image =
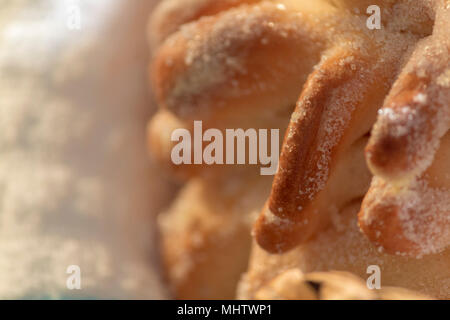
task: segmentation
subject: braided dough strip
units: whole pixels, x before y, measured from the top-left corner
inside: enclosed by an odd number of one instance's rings
[[[279,3],[265,1],[254,5],[245,5],[209,16],[184,26],[162,43],[156,52],[151,67],[152,86],[161,109],[149,124],[148,131],[148,141],[158,160],[165,165],[171,164],[170,152],[176,143],[170,140],[170,132],[177,128],[187,129],[193,135],[192,125],[194,120],[202,120],[204,130],[215,127],[225,133],[226,128],[278,128],[284,132],[291,109],[298,97],[298,92],[313,67],[320,59],[320,54],[327,42],[326,37],[313,27],[317,21],[326,20],[326,11],[321,15],[313,15],[306,11],[301,15],[297,14],[298,7],[280,7]],[[225,168],[213,165],[172,165],[171,169],[181,176],[192,176],[200,174],[220,174],[237,168],[233,166]],[[158,15],[162,11],[158,10],[154,13]]]
[[[170,134],[175,128],[182,128],[192,131],[192,120],[202,120],[204,128],[280,128],[284,131],[292,107],[295,103],[298,91],[315,64],[319,61],[323,43],[321,33],[314,31],[314,20],[306,14],[303,18],[273,3],[266,2],[257,6],[241,6],[235,9],[217,13],[186,25],[170,36],[160,33],[161,39],[166,38],[155,53],[151,68],[154,91],[161,109],[149,124],[149,143],[162,163],[171,163],[169,158],[171,149]],[[211,166],[207,167],[186,165],[175,168],[198,178],[190,179],[170,210],[161,216],[161,226],[163,257],[169,279],[178,298],[231,298],[239,274],[247,262],[250,239],[248,223],[254,219],[248,216],[261,207],[267,196],[271,180],[258,177],[256,185],[249,185],[249,178],[235,168],[227,175]],[[228,197],[228,193],[236,188],[237,183],[245,188],[244,192]],[[192,188],[197,182],[206,186],[207,194]],[[178,1],[179,9],[187,3]],[[212,6],[219,1],[208,1]],[[293,61],[291,66],[285,61]]]
[[[353,143],[357,143],[369,130],[374,120],[377,109],[387,91],[384,83],[389,82],[393,75],[381,68],[375,63],[369,63],[377,57],[367,58],[359,50],[345,49],[336,49],[319,65],[306,84],[291,120],[285,139],[280,159],[278,172],[275,177],[271,195],[255,226],[255,235],[259,245],[270,252],[284,252],[307,240],[320,228],[327,226],[330,219],[330,212],[340,208],[328,208],[323,204],[338,203],[343,206],[347,202],[364,195],[371,177],[362,169],[354,169],[360,167],[365,168],[363,159],[356,156],[351,159],[347,156]],[[335,189],[341,188],[342,175],[334,171],[349,171],[348,166],[355,166],[349,170],[361,173],[361,181],[353,191],[352,185],[344,187],[349,191],[341,196],[332,198]],[[359,151],[362,155],[363,144],[359,144]],[[393,67],[390,72],[396,72]]]
[[[450,5],[442,0],[437,8],[435,26],[433,35],[419,43],[408,64],[398,79],[381,110],[366,151],[367,162],[375,177],[371,187],[363,202],[359,218],[360,227],[369,238],[388,252],[418,257],[444,250],[450,243],[450,107],[450,39],[447,34],[450,27]]]

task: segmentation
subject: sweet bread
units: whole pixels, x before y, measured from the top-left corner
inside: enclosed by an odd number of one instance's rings
[[[313,72],[304,88],[290,125],[270,198],[255,227],[255,235],[260,246],[272,253],[281,253],[297,247],[293,252],[286,253],[286,264],[302,264],[302,271],[339,269],[351,271],[362,276],[371,260],[383,266],[383,276],[386,284],[411,288],[439,298],[449,298],[450,262],[448,249],[450,230],[450,188],[448,152],[449,148],[450,107],[449,72],[449,37],[442,34],[450,22],[448,2],[442,1],[417,3],[434,12],[434,27],[431,35],[414,40],[414,45],[405,39],[394,40],[397,47],[405,46],[402,54],[396,56],[394,51],[387,55],[371,52],[371,67],[356,65],[358,82],[363,86],[351,84],[346,88],[346,79],[342,79],[340,67],[342,63],[330,62],[319,66],[318,71],[327,74],[324,81],[328,87],[317,81]],[[371,242],[350,233],[351,226],[329,226],[336,213],[341,220],[350,202],[364,197],[359,215],[359,226]],[[349,155],[362,155],[364,146],[368,166],[375,177],[369,178],[354,169],[361,160]],[[393,73],[385,78],[376,74],[378,58],[382,59],[380,69],[386,71],[386,59],[397,61],[398,69],[393,67]],[[386,34],[379,47],[392,46],[387,33],[398,34],[396,22],[392,27],[388,23],[384,26]],[[379,107],[377,120],[372,130],[370,121],[366,136],[361,126]],[[327,251],[318,260],[310,256],[312,248]],[[401,4],[392,7],[393,13],[405,9],[404,16],[412,11]],[[385,88],[373,86],[374,79],[384,79]],[[359,185],[364,182],[372,182],[369,191]],[[267,264],[265,258],[255,258],[255,264]],[[353,251],[348,238],[360,246]],[[347,252],[340,250],[331,243],[339,243]],[[338,81],[339,95],[332,91],[337,88],[333,81]],[[339,107],[340,94],[347,98]],[[328,126],[328,122],[339,123],[344,126]],[[323,243],[323,238],[328,236],[329,244]],[[350,108],[352,113],[346,115],[345,108]],[[328,248],[336,249],[332,255]],[[347,232],[341,234],[339,227]],[[361,146],[356,145],[366,138]],[[363,73],[372,68],[368,75]],[[278,272],[282,269],[277,262]],[[251,268],[249,275],[254,275]]]
[[[402,288],[386,287],[376,290],[369,289],[363,280],[348,272],[317,272],[306,274],[302,274],[299,270],[294,268],[286,271],[273,279],[269,284],[261,289],[255,294],[255,298],[259,300],[295,300],[299,299],[304,300],[406,300],[430,300],[430,297],[413,292]]]
[[[154,92],[161,109],[149,126],[149,140],[159,159],[187,183],[169,212],[161,215],[162,251],[170,279],[178,297],[229,297],[240,273],[245,268],[247,249],[237,253],[239,246],[249,247],[250,237],[242,236],[254,215],[269,196],[253,229],[255,241],[249,267],[239,286],[239,298],[258,298],[272,286],[274,280],[293,269],[303,273],[334,270],[348,271],[364,277],[368,265],[377,264],[382,269],[383,286],[397,286],[415,290],[437,298],[450,298],[450,175],[450,79],[449,40],[450,4],[445,0],[423,0],[381,1],[382,27],[373,31],[367,27],[365,11],[372,1],[329,0],[311,1],[292,0],[260,1],[165,0],[154,14],[149,30],[150,41],[155,48],[150,71]],[[189,165],[173,166],[169,153],[173,146],[169,134],[175,127],[192,130],[193,120],[202,120],[204,126],[224,131],[228,128],[277,128],[286,131],[277,172],[271,188],[252,166]],[[220,240],[208,240],[208,248],[192,249],[193,234],[198,231],[209,239],[229,226],[241,226]],[[227,252],[235,256],[221,263],[231,271],[213,279],[208,279],[217,269],[216,262],[223,261],[218,250],[222,243],[230,242]],[[187,261],[193,261],[188,272],[178,273],[173,270]],[[227,182],[236,190],[228,197],[225,191]],[[204,255],[209,262],[201,266],[196,257]],[[219,217],[210,229],[203,226]],[[229,202],[248,204],[231,208]],[[289,292],[289,281],[282,281],[286,287]],[[204,205],[214,198],[214,205]],[[184,7],[190,9],[181,16]]]
[[[148,131],[150,148],[163,165],[167,165],[172,173],[185,182],[180,194],[169,209],[161,215],[162,256],[169,281],[177,298],[231,298],[235,296],[236,285],[242,272],[247,268],[249,247],[251,243],[250,232],[252,219],[262,206],[270,191],[271,176],[261,177],[255,167],[236,165],[229,166],[183,165],[177,166],[172,163],[170,152],[174,144],[169,138],[174,129],[183,128],[192,131],[193,120],[202,120],[204,128],[216,128],[223,131],[227,128],[277,128],[284,133],[289,120],[289,116],[297,98],[297,90],[305,80],[307,73],[319,59],[319,50],[309,59],[298,58],[296,69],[292,70],[281,63],[277,69],[269,65],[265,68],[260,68],[278,46],[286,49],[278,53],[283,60],[295,57],[298,50],[309,54],[317,50],[303,45],[301,38],[295,48],[284,33],[296,31],[286,22],[285,29],[275,30],[269,24],[277,13],[280,19],[286,19],[273,4],[266,4],[262,7],[244,6],[212,16],[182,27],[162,43],[155,52],[151,68],[152,87],[161,109],[149,123]],[[197,257],[210,257],[211,253],[218,254],[218,248],[221,241],[229,244],[228,264],[222,264],[223,277],[219,276],[216,268],[210,263],[200,267]],[[239,9],[253,16],[248,23],[249,32],[243,39],[236,24],[236,13]],[[187,225],[194,225],[202,235],[209,239],[209,247],[200,246],[193,250],[190,244],[194,237]],[[160,6],[203,8],[207,1],[165,1]],[[215,228],[208,231],[202,228],[203,224],[196,223],[201,209],[205,225],[220,216],[222,224],[211,224]],[[171,19],[166,9],[156,9],[152,21],[166,21]],[[189,272],[174,271],[187,257],[191,262]],[[218,56],[220,43],[216,39],[224,39],[237,46],[222,47],[226,52]],[[159,31],[165,28],[153,27],[150,31],[150,38],[165,38]],[[219,242],[216,236],[227,224],[231,231]],[[245,74],[233,67],[233,62],[253,71]],[[263,53],[257,61],[252,53],[264,47]],[[233,192],[233,197],[227,196],[229,188],[243,192]],[[212,284],[219,278],[223,279],[221,287]],[[250,30],[264,26],[259,34],[255,34]],[[184,216],[185,225],[177,223],[179,216]],[[194,182],[205,187],[195,189],[191,187]],[[266,35],[268,44],[260,38],[263,31]],[[222,74],[222,64],[231,69]],[[274,75],[278,82],[269,81],[269,75]],[[236,243],[235,238],[247,239]],[[218,74],[210,74],[219,67]],[[198,277],[204,277],[204,281],[197,281]],[[174,224],[179,225],[177,229],[170,227]],[[211,35],[211,29],[216,30],[216,34]],[[167,13],[168,17],[157,17]],[[234,268],[240,272],[230,272]],[[240,19],[247,20],[243,14]],[[259,78],[265,81],[254,81]],[[213,207],[210,198],[214,199]]]
[[[268,194],[270,187],[270,179],[238,179],[233,177],[208,179],[197,177],[188,180],[183,187],[172,205],[160,215],[159,224],[161,231],[161,245],[163,261],[172,292],[176,298],[191,299],[233,299],[236,294],[236,284],[247,267],[251,244],[251,238],[249,230]]]
[[[434,298],[449,298],[449,284],[450,272],[448,266],[450,259],[450,251],[446,250],[438,254],[428,255],[420,259],[389,254],[378,250],[358,228],[356,216],[361,205],[361,200],[355,200],[335,215],[331,226],[307,242],[283,254],[270,254],[255,244],[252,249],[249,270],[243,277],[239,287],[239,298],[257,298],[256,293],[268,286],[271,281],[289,270],[294,269],[303,274],[308,274],[312,272],[325,272],[336,270],[349,272],[367,280],[371,274],[366,273],[369,266],[378,266],[380,270],[382,288],[388,286],[406,288]],[[285,290],[290,290],[288,284]]]

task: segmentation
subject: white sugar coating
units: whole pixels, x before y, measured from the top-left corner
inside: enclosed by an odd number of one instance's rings
[[[241,44],[252,42],[256,39],[266,45],[269,40],[262,35],[269,28],[279,35],[293,39],[298,38],[303,39],[306,48],[316,46],[320,41],[337,43],[352,47],[363,52],[368,53],[361,37],[366,37],[386,45],[386,52],[397,50],[399,41],[392,42],[388,46],[385,33],[377,33],[371,32],[365,27],[364,20],[353,14],[318,16],[287,10],[282,3],[272,4],[267,2],[256,5],[243,5],[220,14],[220,18],[214,17],[204,17],[198,22],[206,24],[216,20],[209,28],[208,33],[204,35],[203,30],[195,31],[195,24],[185,24],[177,35],[183,34],[188,42],[184,60],[189,70],[178,77],[175,85],[171,90],[166,102],[169,106],[173,106],[180,110],[179,115],[189,115],[196,109],[202,109],[207,112],[209,108],[223,106],[224,102],[220,99],[214,100],[212,93],[219,87],[229,82],[233,84],[226,92],[229,97],[246,95],[269,89],[273,86],[271,79],[255,79],[250,85],[246,83],[244,88],[238,79],[240,75],[246,75],[248,71],[245,64],[246,58],[252,53],[248,51],[250,47]],[[322,30],[314,29],[308,19],[323,26]],[[350,68],[355,69],[357,65],[350,65]],[[408,34],[402,38],[413,37]],[[272,10],[272,6],[279,10]],[[354,34],[357,29],[359,33]],[[171,43],[170,38],[167,45]]]
[[[335,270],[351,272],[365,279],[368,279],[367,266],[374,265],[381,267],[382,277],[382,286],[394,286],[407,288],[439,298],[448,299],[450,295],[449,285],[450,281],[450,270],[447,263],[450,257],[450,251],[430,256],[426,260],[388,254],[373,245],[360,231],[356,222],[356,218],[359,208],[359,202],[355,202],[341,211],[340,230],[331,225],[319,235],[306,243],[301,245],[293,250],[281,255],[271,255],[259,248],[255,248],[251,261],[249,270],[241,283],[242,289],[247,291],[243,294],[249,295],[288,269],[297,268],[304,273]]]
[[[413,101],[421,104],[425,104],[427,101],[427,95],[423,93],[418,93],[418,94],[414,96]]]
[[[372,56],[373,70],[358,70],[359,67],[354,55],[350,54],[338,62],[339,67],[345,66],[354,71],[356,81],[352,81],[349,85],[340,87],[328,94],[331,96],[324,112],[320,133],[322,133],[317,151],[321,154],[319,160],[308,174],[310,182],[300,187],[299,194],[308,196],[311,201],[316,193],[324,188],[329,174],[329,164],[332,150],[338,144],[355,108],[356,102],[363,97],[367,88],[375,80],[371,76],[373,72],[378,72],[392,81],[386,81],[386,89],[390,86],[393,80],[393,76],[402,66],[397,62],[418,37],[408,34],[403,37],[397,34],[387,35],[383,33],[374,35],[361,26],[361,21],[352,19],[348,25],[342,26],[330,19],[330,25],[334,25],[333,30],[339,30],[338,35],[334,37],[341,47],[348,46],[350,52],[360,55]],[[307,96],[302,102],[305,106],[299,105],[291,117],[291,123],[297,123],[307,116],[304,111],[310,102]],[[382,48],[380,58],[373,56],[364,45],[365,37],[376,43]],[[333,57],[333,50],[323,53],[321,62]],[[327,75],[320,69],[322,64],[317,64],[314,69],[318,72],[317,77]],[[288,139],[294,135],[294,126],[287,133]],[[357,36],[351,33],[358,28],[363,31]]]
[[[435,189],[430,187],[423,181],[415,181],[408,191],[402,194],[395,200],[399,202],[401,209],[400,217],[403,224],[404,235],[411,241],[420,247],[420,251],[424,254],[428,254],[440,252],[450,245],[450,190],[444,189]]]
[[[416,132],[420,129],[421,125],[418,121],[414,121],[414,118],[417,117],[417,111],[406,105],[399,110],[393,110],[392,108],[386,107],[379,110],[378,115],[378,121],[382,122],[384,121],[388,121],[391,123],[399,123],[390,129],[390,135],[394,137],[407,137],[412,132]]]
[[[316,151],[319,155],[319,160],[316,162],[314,167],[309,169],[306,173],[308,177],[308,182],[300,187],[298,191],[300,195],[306,195],[311,201],[315,195],[325,187],[329,174],[329,165],[333,150],[340,141],[351,119],[353,112],[367,92],[374,80],[371,74],[380,71],[375,69],[371,70],[366,70],[358,64],[358,70],[356,67],[355,57],[350,55],[336,62],[340,68],[344,67],[354,66],[356,74],[353,79],[332,90],[328,93],[329,97],[322,116],[321,129],[318,133],[318,138],[319,142]],[[297,110],[290,119],[296,122],[305,116],[302,105],[299,105]],[[328,74],[318,69],[315,79],[309,81],[327,81]],[[313,99],[315,93],[313,89],[313,97],[306,97],[300,102],[306,105]],[[287,136],[292,136],[292,130]]]
[[[372,206],[382,204],[387,206],[393,205],[399,208],[398,216],[404,237],[415,244],[419,250],[418,259],[423,255],[441,252],[450,245],[450,190],[441,188],[441,189],[430,187],[425,180],[415,178],[405,186],[401,186],[391,185],[379,177],[375,177],[372,183],[370,197],[371,206],[365,208],[363,212],[366,224],[370,225],[375,217],[371,213]]]
[[[446,88],[450,88],[450,68],[449,66],[437,79],[436,83],[442,87]]]
[[[427,169],[432,162],[435,153],[439,145],[439,140],[450,129],[450,90],[443,89],[443,84],[450,62],[448,53],[442,50],[443,43],[436,41],[433,37],[421,41],[416,47],[408,63],[402,71],[404,75],[411,74],[415,75],[420,79],[432,79],[423,81],[429,82],[425,88],[415,94],[412,98],[411,105],[406,105],[392,109],[390,105],[385,105],[380,114],[372,132],[374,140],[381,139],[385,136],[402,137],[406,139],[404,155],[410,166],[403,174],[409,176],[419,175]],[[394,86],[392,92],[397,93],[401,88],[402,82],[397,82]],[[402,180],[406,177],[399,176]]]
[[[157,7],[157,11],[153,13],[150,22],[150,44],[155,47],[161,43],[167,36],[176,31],[180,22],[191,21],[197,15],[199,11],[203,10],[210,4],[210,0],[193,0],[189,1],[189,5],[185,5],[185,1],[173,0],[165,0]],[[237,2],[238,0],[233,1]]]
[[[320,160],[307,172],[308,182],[297,191],[312,199],[316,193],[324,188],[331,170],[329,166],[334,148],[338,145],[349,123],[357,101],[363,97],[367,86],[372,85],[370,70],[361,70],[357,60],[359,56],[367,57],[370,67],[382,74],[385,88],[389,89],[398,74],[408,72],[422,78],[432,77],[433,83],[424,90],[414,94],[411,101],[400,108],[386,105],[379,114],[379,127],[386,123],[395,124],[389,128],[391,136],[408,138],[408,153],[421,155],[413,175],[423,172],[430,164],[439,145],[439,139],[449,128],[448,94],[441,89],[449,84],[448,66],[442,65],[445,60],[445,46],[448,36],[443,27],[432,32],[436,11],[434,7],[438,1],[414,1],[404,0],[383,11],[383,30],[368,30],[365,25],[367,17],[363,11],[356,10],[349,14],[337,14],[326,19],[312,17],[299,12],[293,21],[293,30],[278,22],[276,13],[271,13],[272,20],[263,18],[262,10],[269,4],[247,6],[227,11],[210,28],[206,37],[201,33],[193,32],[195,25],[184,26],[181,32],[188,40],[184,63],[189,71],[180,77],[170,97],[169,103],[179,105],[183,115],[190,114],[196,108],[210,109],[221,106],[224,101],[214,100],[212,94],[217,87],[226,86],[228,96],[239,97],[271,89],[273,79],[262,79],[255,76],[250,86],[244,85],[238,76],[247,76],[250,71],[246,69],[246,59],[253,54],[243,44],[256,43],[268,47],[272,42],[264,33],[264,28],[275,29],[279,37],[317,39],[338,48],[349,48],[352,53],[337,62],[337,66],[345,66],[356,74],[350,83],[329,91],[329,100],[325,105],[319,132],[317,152]],[[404,196],[420,198],[415,206],[424,212],[428,205],[434,209],[421,215],[426,219],[436,219],[443,225],[448,222],[446,216],[438,212],[446,212],[447,203],[441,199],[448,198],[447,190],[435,190],[423,185],[407,192]],[[408,238],[423,241],[421,232],[430,234],[445,233],[445,228],[434,223],[419,225],[414,224],[413,206],[405,206],[402,217]],[[275,224],[281,229],[292,226],[290,221],[280,218],[267,209],[264,213],[267,222]],[[437,253],[446,241],[446,235],[440,240],[431,235],[423,251]],[[427,108],[434,110],[432,132],[428,136],[423,133],[427,119],[422,113]],[[361,253],[365,257],[372,257],[374,250],[378,259],[373,259],[381,264],[388,259],[382,254],[383,248],[371,248]],[[300,106],[291,116],[291,123],[298,123],[306,116],[305,109]],[[341,222],[338,216],[334,214],[332,220],[334,229],[355,231]],[[312,30],[307,24],[302,26],[298,23],[306,17],[314,20],[321,31]],[[335,258],[359,263],[359,252]],[[334,55],[333,49],[323,52],[321,63]],[[281,0],[275,7],[282,12],[290,9]],[[318,71],[317,77],[325,76],[319,62],[314,69]],[[327,241],[333,241],[327,238],[317,250],[332,247]],[[290,64],[292,61],[266,61],[270,64]],[[327,249],[322,258],[323,262],[334,253]],[[399,197],[394,200],[411,204],[406,199]],[[274,213],[284,212],[282,207],[275,207]],[[292,146],[285,146],[285,152],[292,152]],[[204,18],[199,21],[208,25],[209,18]],[[355,235],[350,242],[362,241]],[[307,98],[303,100],[306,106],[311,101]],[[433,36],[419,42],[433,32]],[[376,134],[384,134],[381,129]],[[350,248],[354,243],[346,243]],[[329,212],[336,213],[331,207]],[[292,137],[293,130],[287,136]]]
[[[432,30],[434,17],[435,14],[432,2],[435,0],[402,0],[404,1],[399,1],[390,9],[386,10],[381,14],[389,15],[382,20],[386,25],[386,27],[395,32],[413,33],[422,36],[430,34]]]
[[[276,5],[277,9],[282,10],[282,11],[286,10],[286,6],[283,4],[280,3]]]
[[[285,229],[289,229],[293,227],[293,223],[291,219],[285,218],[279,215],[275,215],[268,207],[263,210],[263,214],[265,218],[265,223],[272,225],[274,225],[278,228],[282,230]],[[283,210],[279,211],[281,213],[282,211]]]
[[[230,82],[233,86],[227,86],[227,97],[238,97],[270,89],[274,84],[273,79],[261,79],[248,73],[247,64],[252,54],[252,46],[247,45],[257,41],[265,45],[269,44],[269,39],[264,34],[276,34],[281,37],[288,37],[294,41],[300,40],[311,45],[305,46],[305,51],[313,50],[320,42],[316,32],[311,27],[310,23],[303,23],[296,14],[282,10],[271,3],[264,3],[259,5],[243,5],[237,8],[227,10],[218,17],[203,17],[196,22],[182,26],[176,37],[169,38],[165,45],[175,45],[175,38],[181,36],[187,40],[187,46],[184,56],[184,62],[187,68],[186,72],[177,76],[176,82],[169,95],[166,102],[170,106],[176,106],[181,116],[190,114],[197,109],[208,112],[209,108],[220,107],[223,101],[217,100],[211,95],[214,91]],[[239,76],[248,76],[256,78],[250,83],[240,84]],[[208,24],[208,30],[198,29],[199,24]]]

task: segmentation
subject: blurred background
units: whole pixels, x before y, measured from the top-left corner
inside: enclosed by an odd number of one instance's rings
[[[150,161],[145,140],[145,127],[154,110],[149,94],[147,74],[149,53],[145,32],[148,16],[157,1],[149,0],[2,0],[0,4],[0,299],[25,298],[94,298],[157,299],[167,297],[160,275],[155,243],[156,233],[154,226],[155,213],[165,205],[170,195],[171,186]],[[81,273],[81,290],[69,290],[66,285],[69,265],[79,266]]]

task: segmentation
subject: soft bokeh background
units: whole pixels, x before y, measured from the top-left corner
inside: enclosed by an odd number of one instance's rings
[[[145,126],[153,111],[148,91],[147,78],[148,55],[145,30],[148,15],[155,1],[149,0],[1,0],[0,5],[0,298],[165,298],[166,294],[159,274],[155,242],[154,215],[167,201],[169,187],[161,173],[151,165],[146,149]],[[82,290],[67,290],[66,284],[68,265],[80,265]],[[81,30],[72,30],[66,25],[73,5],[79,7],[81,15]]]

